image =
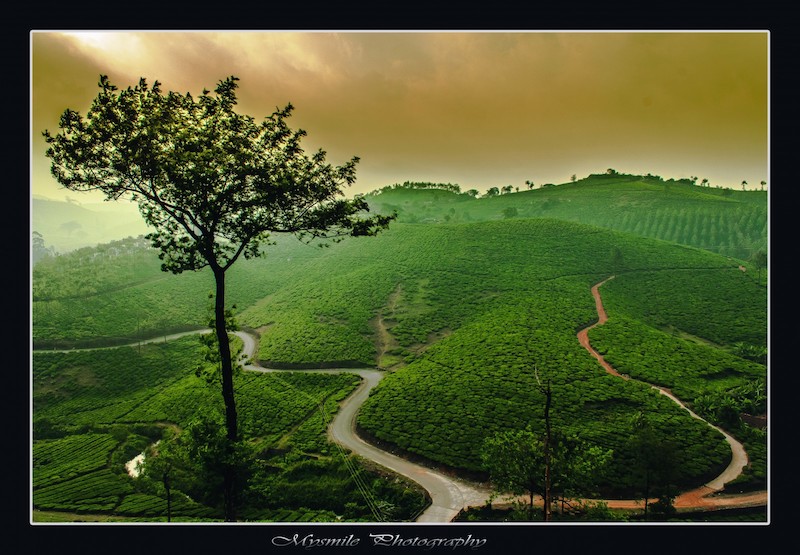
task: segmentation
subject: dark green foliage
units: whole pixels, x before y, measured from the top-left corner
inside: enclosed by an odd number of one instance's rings
[[[175,435],[164,430],[184,428],[182,436],[187,441],[181,463],[172,461],[172,520],[221,519],[218,465],[226,460],[218,455],[226,443],[217,419],[199,419],[198,406],[219,418],[222,403],[213,388],[192,371],[203,349],[196,336],[167,343],[72,353],[34,353],[34,427],[42,438],[65,436],[61,439],[38,439],[34,443],[34,506],[61,511],[111,513],[166,521],[166,497],[157,464],[152,477],[133,480],[125,474],[124,464],[141,452],[147,452],[151,463],[159,459],[153,453],[166,450]],[[259,451],[282,445],[297,460],[315,456],[341,471],[341,453],[326,441],[326,424],[360,379],[355,375],[293,372],[264,374],[242,371],[235,379],[243,434]],[[369,520],[372,514],[352,479],[344,475],[336,503],[319,511],[302,510],[302,504],[288,501],[297,511],[280,515],[277,503],[274,512],[244,505],[242,518],[287,521],[292,518],[326,522],[337,518],[330,507],[351,503],[347,517],[340,510],[339,517]],[[354,463],[350,465],[372,483],[371,492],[385,503],[388,518],[409,519],[425,501],[418,491],[403,484],[380,480]],[[256,474],[256,454],[239,447],[243,488],[247,476]],[[293,491],[322,498],[317,479],[293,486],[291,476],[281,482]],[[254,500],[253,494],[241,491],[242,498]],[[87,433],[89,425],[104,432]],[[161,439],[155,451],[149,446]],[[146,456],[144,468],[151,466]]]
[[[738,356],[751,361],[758,362],[759,364],[766,365],[767,361],[767,350],[766,346],[760,346],[752,345],[742,342],[738,342],[733,345],[732,352]]]
[[[76,478],[83,474],[104,468],[107,462],[108,454],[120,443],[108,434],[84,434],[82,435],[68,436],[61,439],[35,441],[33,445],[34,470],[33,477],[33,485],[35,489],[51,485],[62,481]]]
[[[697,265],[677,266],[682,261],[675,259],[675,269],[652,271],[626,271],[602,287],[603,304],[611,314],[628,315],[655,327],[675,329],[720,345],[732,346],[740,341],[754,345],[766,346],[767,330],[767,320],[765,308],[767,304],[767,293],[734,265],[721,266],[713,262],[706,268]]]
[[[759,407],[764,400],[743,391],[765,377],[766,293],[749,264],[704,251],[557,219],[532,219],[521,201],[529,195],[556,217],[590,199],[587,184],[593,186],[598,217],[611,205],[657,212],[665,183],[610,175],[555,187],[482,199],[434,188],[386,191],[379,196],[389,203],[391,195],[426,195],[431,214],[451,214],[450,224],[400,224],[368,241],[350,241],[321,250],[279,237],[271,256],[237,264],[230,294],[240,308],[238,323],[261,332],[259,359],[281,366],[376,365],[379,330],[376,315],[381,314],[393,367],[360,412],[359,425],[376,438],[441,464],[482,473],[479,445],[494,433],[531,426],[541,433],[541,398],[529,368],[532,361],[553,378],[554,423],[581,440],[615,451],[600,493],[632,492],[638,487],[630,471],[636,457],[622,424],[642,410],[650,416],[654,428],[677,445],[676,487],[693,487],[719,474],[731,456],[723,436],[645,384],[609,376],[577,342],[576,331],[597,318],[589,287],[613,273],[617,276],[600,289],[610,320],[590,333],[591,341],[618,369],[634,378],[668,387],[689,404],[708,395],[736,399],[736,410]],[[37,437],[53,437],[93,423],[170,420],[185,424],[195,403],[220,406],[205,383],[192,374],[194,362],[179,353],[198,348],[195,339],[168,353],[153,345],[108,352],[105,369],[138,369],[137,356],[149,357],[160,371],[143,370],[141,388],[113,381],[134,371],[107,376],[76,354],[36,353],[34,380]],[[247,373],[237,376],[237,395],[254,400],[241,406],[243,433],[256,437],[268,455],[266,466],[275,470],[264,483],[274,487],[293,464],[335,454],[321,430],[332,401],[355,386],[353,376],[334,386],[292,381],[295,372],[261,377]],[[136,321],[132,316],[137,297],[147,291],[148,326],[158,330],[158,314],[169,315],[171,325],[202,326],[207,319],[206,306],[191,306],[208,293],[208,275],[178,282],[154,271],[162,280],[145,280],[130,290],[104,286],[77,300],[36,301],[34,311],[36,337],[88,338],[98,333],[117,338],[135,335]],[[760,207],[760,200],[735,190],[727,199],[714,191],[675,182],[668,191],[685,199],[687,217],[711,205],[734,218]],[[738,487],[761,487],[766,481],[766,435],[741,426],[733,434],[744,442],[752,462]],[[88,402],[100,387],[125,393],[123,399],[96,405]],[[353,518],[371,518],[362,499],[349,498],[343,504]],[[490,203],[494,221],[483,221],[479,212],[464,209]],[[47,277],[57,292],[58,265],[46,260]],[[520,218],[500,220],[502,209],[514,205]],[[426,215],[395,197],[395,204],[411,214]],[[313,403],[295,393],[307,383]],[[346,481],[333,480],[329,485],[348,492]],[[614,223],[621,226],[627,212],[619,212]],[[678,212],[663,221],[680,220]]]
[[[113,510],[121,498],[134,491],[131,484],[107,469],[102,469],[70,479],[63,480],[48,486],[44,486],[34,490],[33,501],[35,507],[43,509],[49,509],[84,512],[108,512]]]
[[[504,209],[503,210],[503,216],[506,218],[513,218],[518,216],[519,214],[517,208],[511,206]]]
[[[643,500],[645,520],[648,516],[648,511],[662,515],[674,514],[675,510],[673,503],[678,491],[678,482],[680,459],[679,446],[672,438],[654,425],[655,420],[647,413],[639,412],[630,420],[630,435],[626,446],[630,449],[632,460],[629,477],[635,494]],[[657,501],[650,503],[651,497],[656,497]]]
[[[593,329],[588,333],[592,343],[608,362],[620,372],[642,381],[669,388],[681,399],[688,402],[709,391],[717,391],[743,384],[753,380],[766,378],[766,370],[764,366],[738,357],[727,351],[705,344],[698,344],[655,329],[624,316],[611,316],[605,325]]]
[[[284,469],[266,468],[254,476],[249,501],[254,506],[270,509],[282,507],[299,509],[303,507],[315,510],[327,509],[350,520],[382,521],[387,520],[412,520],[426,506],[425,499],[413,488],[401,480],[372,476],[355,463],[354,459],[324,458],[303,460]]]

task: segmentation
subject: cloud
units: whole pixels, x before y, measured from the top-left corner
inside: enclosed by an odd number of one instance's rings
[[[90,36],[44,33],[34,37],[34,127],[51,126],[66,106],[84,109],[95,95],[97,76],[106,72],[118,86],[134,85],[140,76],[161,81],[165,89],[196,94],[232,74],[240,77],[240,109],[261,118],[289,102],[297,107],[290,124],[308,130],[307,148],[325,148],[337,164],[357,155],[361,157],[359,186],[367,188],[412,178],[491,185],[513,181],[562,181],[592,163],[625,171],[625,164],[647,167],[663,175],[691,166],[695,175],[714,170],[720,178],[759,182],[767,173],[767,37],[765,33],[615,33],[226,32],[144,32]]]

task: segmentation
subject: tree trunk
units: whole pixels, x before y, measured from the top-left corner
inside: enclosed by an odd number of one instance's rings
[[[545,418],[546,432],[544,444],[545,472],[545,490],[543,503],[544,521],[551,521],[551,468],[550,453],[551,445],[551,430],[549,413],[551,402],[551,392],[549,380],[545,390],[546,400],[544,416]]]
[[[222,394],[224,400],[227,438],[231,448],[238,439],[238,433],[237,414],[234,395],[233,378],[233,366],[229,339],[226,325],[225,304],[225,271],[221,269],[214,269],[214,275],[216,284],[215,307],[215,329],[219,350],[221,370]],[[235,467],[229,464],[225,468],[223,479],[225,514],[225,521],[234,521],[234,497]]]

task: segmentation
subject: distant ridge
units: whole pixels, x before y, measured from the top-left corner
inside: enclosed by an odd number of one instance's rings
[[[31,231],[40,233],[48,247],[53,247],[59,254],[77,249],[131,236],[137,236],[148,232],[148,228],[136,210],[136,206],[119,203],[95,203],[83,205],[76,202],[60,201],[33,195],[31,201]]]
[[[585,178],[557,185],[548,183],[519,187],[506,186],[489,188],[483,191],[461,191],[457,184],[407,183],[382,188],[365,195],[372,210],[381,213],[397,212],[401,222],[420,224],[447,224],[522,218],[550,218],[583,223],[700,248],[734,258],[747,260],[760,250],[766,252],[768,224],[767,211],[768,191],[738,190],[697,185],[689,179],[665,179],[651,175],[641,176],[615,173],[591,175]]]

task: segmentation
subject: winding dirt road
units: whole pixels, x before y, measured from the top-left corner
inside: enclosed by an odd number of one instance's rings
[[[485,505],[491,494],[491,490],[487,487],[446,476],[439,472],[404,459],[366,442],[356,434],[356,418],[358,410],[384,375],[382,371],[370,369],[321,369],[317,370],[298,370],[304,372],[338,373],[343,372],[358,374],[362,378],[362,382],[353,393],[340,403],[340,408],[327,430],[330,439],[364,458],[372,461],[417,483],[427,491],[431,500],[430,506],[415,520],[424,523],[451,522],[464,507]],[[256,350],[256,340],[252,335],[239,331],[235,334],[244,341],[244,354],[253,361]],[[248,364],[243,367],[248,370],[267,372],[283,371],[263,367],[257,364]]]
[[[731,462],[721,474],[709,482],[693,490],[683,493],[676,498],[674,504],[675,508],[691,508],[702,509],[765,506],[767,502],[767,492],[763,491],[744,494],[717,495],[724,490],[725,485],[741,475],[743,469],[748,463],[748,457],[742,444],[720,428],[709,423],[693,412],[668,390],[651,384],[647,384],[669,398],[688,412],[691,416],[704,422],[721,433],[729,444],[732,452]],[[607,315],[602,303],[599,288],[615,276],[610,277],[594,285],[591,289],[598,315],[598,321],[578,332],[577,336],[580,344],[590,352],[608,373],[626,380],[632,379],[616,370],[589,344],[588,331],[607,322]],[[639,502],[627,500],[607,500],[608,506],[612,508],[636,508]]]
[[[416,482],[430,494],[431,504],[417,519],[418,523],[450,523],[463,508],[485,506],[493,494],[487,486],[457,479],[399,457],[364,441],[356,432],[356,418],[358,410],[384,375],[382,371],[371,369],[331,368],[290,371],[325,373],[352,373],[360,376],[363,380],[353,393],[341,402],[339,410],[329,426],[328,435],[331,440],[359,455]],[[747,462],[747,456],[741,444],[719,428],[712,426],[723,434],[731,447],[732,457],[730,464],[717,478],[691,491],[681,494],[674,502],[676,508],[708,509],[765,506],[767,502],[767,491],[744,494],[720,495],[726,484],[738,476]],[[616,371],[589,343],[588,330],[607,322],[607,318],[598,289],[613,276],[591,287],[598,314],[598,321],[577,333],[579,343],[593,355],[607,372],[626,380],[631,378]],[[257,339],[251,334],[240,331],[235,334],[244,342],[243,353],[245,359],[256,360]],[[641,506],[640,500],[604,500],[610,508],[635,509]],[[135,343],[133,345],[171,340],[183,336],[211,331],[206,329],[169,335]],[[285,372],[290,370],[271,369],[243,360],[242,365],[245,370],[263,372]],[[695,418],[702,419],[692,412],[667,390],[651,385],[685,409]]]

